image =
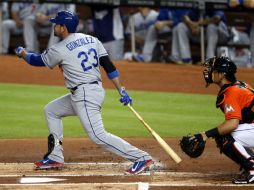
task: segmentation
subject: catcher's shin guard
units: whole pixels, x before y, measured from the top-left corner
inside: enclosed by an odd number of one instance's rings
[[[48,151],[44,156],[43,158],[46,159],[51,153],[54,149],[55,146],[60,144],[61,145],[62,145],[62,141],[61,141],[57,139],[56,140],[53,134],[50,134],[48,137]]]
[[[247,171],[253,169],[254,163],[251,157],[247,159],[242,155],[236,145],[234,144],[235,142],[234,138],[230,135],[225,135],[223,136],[219,136],[215,138],[216,144],[217,142],[217,146],[220,150],[222,154],[223,153],[232,160],[234,161],[244,169]]]

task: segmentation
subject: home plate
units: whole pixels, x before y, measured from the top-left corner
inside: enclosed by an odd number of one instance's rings
[[[45,183],[49,182],[62,181],[67,180],[65,179],[56,178],[40,177],[24,177],[20,179],[20,183],[24,184],[33,183]]]

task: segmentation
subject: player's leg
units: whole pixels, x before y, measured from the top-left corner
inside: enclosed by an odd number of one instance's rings
[[[213,24],[209,24],[207,27],[207,45],[206,58],[210,58],[214,56],[215,56],[216,50],[216,49],[218,42],[223,43],[221,44],[226,43],[229,37],[229,33],[227,27],[224,22],[221,21],[218,25]]]
[[[37,52],[38,54],[39,50],[39,44],[37,35],[38,35],[37,31],[39,30],[39,27],[34,17],[28,17],[23,21],[24,25],[23,27],[24,29],[24,39],[27,51]]]
[[[241,162],[240,164],[241,166],[248,175],[247,174],[246,179],[233,181],[236,183],[254,183],[254,170],[253,172],[254,166],[254,161],[252,156],[249,151],[246,151],[246,149],[254,147],[254,138],[253,140],[254,132],[254,124],[240,124],[237,129],[233,132],[231,134],[235,141],[234,144],[234,148],[236,155],[237,153],[239,157]]]
[[[81,86],[76,93],[84,95],[84,101],[80,102],[82,101],[73,102],[73,106],[76,112],[79,117],[82,124],[90,139],[96,144],[101,146],[107,150],[120,156],[128,160],[133,161],[143,161],[144,164],[147,161],[152,159],[149,154],[133,146],[124,140],[116,136],[105,131],[102,120],[101,113],[101,106],[104,100],[104,89],[99,85],[95,84],[93,85],[85,86]]]
[[[228,39],[229,35],[227,27],[224,22],[221,21],[218,25],[213,24],[209,24],[207,27],[207,47],[206,58],[210,58],[214,56],[215,56],[216,50],[216,49],[218,42],[222,43],[226,43]]]
[[[215,55],[215,51],[218,41],[219,36],[218,33],[218,27],[214,24],[209,24],[207,27],[206,32],[207,44],[206,59],[213,57]]]
[[[250,43],[251,57],[251,67],[254,67],[254,18],[251,24],[250,39]]]
[[[119,60],[123,59],[124,49],[124,40],[113,40],[115,41],[111,41],[109,42],[103,43],[103,45],[108,53],[111,60]]]
[[[45,106],[44,111],[46,119],[49,132],[48,143],[48,151],[43,160],[34,164],[37,166],[41,166],[40,170],[41,169],[47,168],[41,165],[44,161],[49,159],[51,160],[58,163],[64,163],[63,146],[62,141],[63,143],[63,132],[62,117],[68,116],[75,115],[75,113],[72,107],[71,101],[70,94],[61,97],[55,100],[54,100]],[[47,166],[47,163],[44,164]]]
[[[4,20],[2,24],[2,53],[8,53],[8,52],[10,41],[11,32],[12,34],[16,29],[17,31],[17,27],[15,22],[13,21],[15,20],[7,19],[9,20]]]
[[[54,31],[53,27],[52,27],[49,40],[48,43],[48,48],[57,43],[58,41],[59,43],[59,38],[54,35]]]
[[[172,32],[172,38],[171,49],[171,53],[170,60],[176,63],[181,63],[180,49],[178,34],[178,26],[174,26],[176,27],[173,27]]]
[[[157,31],[154,25],[153,25],[149,27],[145,40],[144,46],[142,52],[143,57],[144,55],[144,61],[146,62],[150,62],[152,59],[153,52],[155,47],[157,43],[158,38]]]
[[[179,45],[180,55],[184,63],[191,63],[192,61],[190,46],[190,31],[186,24],[182,22],[178,24],[177,29],[177,35],[176,35],[178,39]]]

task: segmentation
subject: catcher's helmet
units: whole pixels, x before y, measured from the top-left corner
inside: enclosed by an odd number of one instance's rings
[[[50,21],[51,22],[56,24],[65,25],[68,31],[68,32],[72,33],[76,32],[77,27],[79,22],[79,20],[76,14],[73,13],[69,11],[65,10],[63,10],[59,11],[56,15],[55,18],[51,18]]]
[[[212,76],[213,71],[216,71],[224,73],[225,73],[226,80],[227,79],[232,82],[236,81],[235,74],[237,71],[237,67],[234,62],[227,57],[222,56],[220,57],[215,57],[207,59],[204,63],[203,66],[207,67],[206,68],[203,73],[204,75],[205,80],[207,84],[207,86],[211,83],[213,83]]]

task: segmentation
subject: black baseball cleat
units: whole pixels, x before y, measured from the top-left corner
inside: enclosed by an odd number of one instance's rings
[[[232,183],[235,184],[247,184],[254,183],[254,175],[250,174],[248,174],[245,170],[244,172],[240,172],[242,173],[238,176],[232,179]]]

